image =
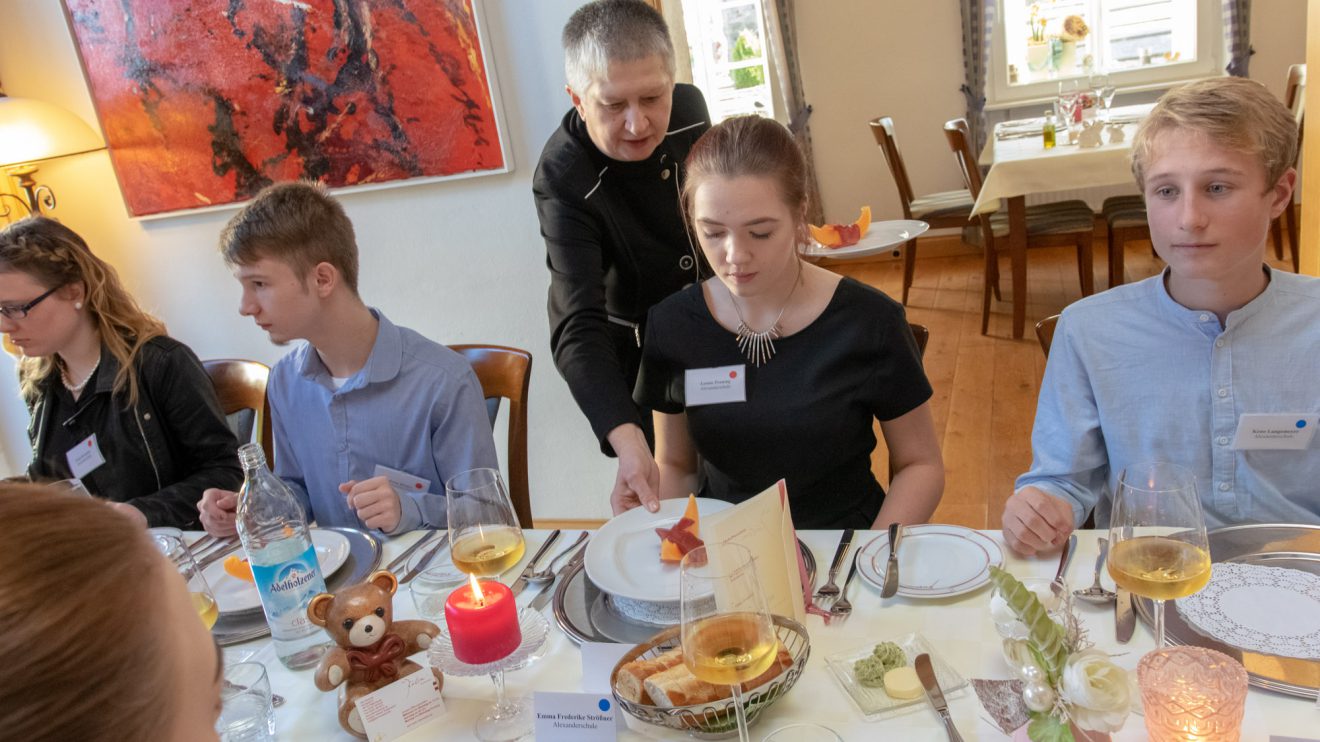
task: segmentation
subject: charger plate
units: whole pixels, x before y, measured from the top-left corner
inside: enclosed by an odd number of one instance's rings
[[[1320,526],[1280,524],[1251,524],[1214,529],[1208,533],[1212,563],[1235,563],[1293,569],[1320,577]],[[1217,650],[1240,661],[1248,671],[1250,684],[1264,689],[1306,698],[1315,698],[1320,690],[1320,661],[1280,656],[1238,647],[1213,638],[1197,630],[1178,610],[1174,601],[1165,601],[1165,633],[1168,644],[1198,646]],[[1153,626],[1153,601],[1138,597],[1135,602],[1138,613],[1148,626]]]
[[[382,553],[381,541],[372,534],[352,528],[325,528],[320,531],[334,532],[346,538],[348,545],[348,553],[341,567],[333,574],[326,578],[327,590],[333,592],[347,586],[364,581],[380,565]],[[213,637],[220,646],[229,646],[269,635],[269,628],[262,610],[252,612],[229,614],[222,613],[212,629]]]

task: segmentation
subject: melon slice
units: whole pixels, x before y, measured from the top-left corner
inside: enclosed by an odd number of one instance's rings
[[[857,220],[851,224],[828,224],[820,226],[808,225],[810,233],[815,240],[824,247],[833,248],[845,247],[856,244],[866,233],[872,221],[870,206],[862,206]]]
[[[672,540],[669,533],[681,530],[689,534],[700,546],[699,533],[699,514],[694,495],[690,495],[683,517],[674,527],[668,531],[657,529],[662,535],[660,554],[661,562],[680,562],[686,552],[695,547],[681,548],[679,544]],[[689,539],[681,539],[684,541],[690,543]]]

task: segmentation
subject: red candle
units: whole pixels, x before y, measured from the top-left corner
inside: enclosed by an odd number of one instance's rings
[[[466,664],[483,664],[496,661],[510,655],[522,642],[515,599],[509,588],[498,582],[489,581],[478,583],[474,575],[470,575],[470,584],[458,588],[447,598],[445,608],[446,621],[455,657]]]

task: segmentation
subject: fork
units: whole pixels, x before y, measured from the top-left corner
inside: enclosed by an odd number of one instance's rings
[[[844,529],[828,574],[828,582],[816,591],[814,599],[819,601],[827,598],[840,596],[840,589],[836,584],[837,575],[843,563],[851,543],[854,533],[854,529]]]
[[[857,572],[858,566],[858,561],[861,552],[854,553],[852,563],[838,598],[829,610],[831,617],[835,618],[844,619],[851,614],[853,607],[847,597],[847,593],[850,585]]]

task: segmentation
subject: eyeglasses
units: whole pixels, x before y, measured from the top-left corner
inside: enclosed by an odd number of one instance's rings
[[[25,318],[31,310],[46,298],[53,294],[61,287],[57,286],[23,305],[0,306],[0,314],[11,320],[20,320]]]

